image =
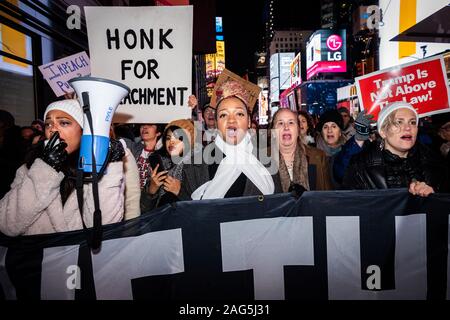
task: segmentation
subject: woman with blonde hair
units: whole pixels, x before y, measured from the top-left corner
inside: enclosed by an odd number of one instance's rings
[[[350,164],[345,174],[343,184],[345,189],[375,189],[398,188],[408,188],[413,195],[426,196],[443,189],[448,176],[446,167],[440,162],[439,157],[431,153],[429,149],[417,141],[418,125],[418,113],[411,104],[404,102],[396,102],[387,106],[380,111],[377,122],[379,133],[382,138],[382,142],[374,142],[370,144],[362,151],[351,159]]]

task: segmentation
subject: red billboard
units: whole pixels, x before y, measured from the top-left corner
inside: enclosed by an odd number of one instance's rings
[[[346,30],[344,29],[335,31],[326,29],[322,29],[315,32],[310,36],[309,41],[306,47],[306,62],[307,80],[319,73],[328,73],[345,72],[347,71],[346,64]]]
[[[405,101],[411,103],[415,108],[421,117],[444,112],[450,112],[450,95],[443,57],[441,56],[425,59],[412,63],[400,65],[355,78],[361,108],[367,110],[367,113],[373,114],[376,120],[380,110],[388,104],[397,101]]]

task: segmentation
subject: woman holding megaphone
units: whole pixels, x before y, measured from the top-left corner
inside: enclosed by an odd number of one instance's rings
[[[10,190],[0,201],[0,232],[10,236],[41,234],[83,229],[83,225],[75,191],[75,177],[78,163],[83,123],[83,111],[78,101],[73,99],[52,102],[47,108],[44,115],[46,141],[37,144],[29,153],[24,164],[18,169]],[[122,221],[124,210],[124,179],[122,159],[124,155],[124,150],[121,143],[115,140],[110,141],[109,160],[105,171],[98,184],[100,204],[103,213],[102,218],[102,225]],[[83,220],[85,225],[90,228],[93,224],[94,207],[91,184],[86,184],[84,188]]]

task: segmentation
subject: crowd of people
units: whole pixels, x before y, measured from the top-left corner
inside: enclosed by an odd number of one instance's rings
[[[253,108],[248,92],[236,82],[228,81],[219,89],[216,105],[205,104],[201,110],[203,123],[199,131],[192,119],[178,119],[165,125],[150,123],[132,125],[115,123],[111,128],[109,157],[98,186],[103,225],[134,218],[142,214],[151,214],[153,209],[180,201],[226,198],[292,192],[299,196],[305,191],[407,188],[412,195],[425,197],[435,192],[450,193],[449,177],[450,165],[450,112],[420,119],[414,106],[405,102],[395,102],[382,109],[376,122],[362,110],[354,120],[347,108],[324,111],[317,124],[307,112],[281,108],[272,115],[268,128],[259,128],[257,122],[252,121]],[[80,214],[75,185],[83,125],[83,111],[77,99],[66,99],[49,104],[44,115],[44,121],[36,120],[26,127],[18,127],[10,113],[0,109],[0,167],[2,179],[0,194],[0,232],[10,236],[51,233],[81,229],[93,225],[94,208],[91,183],[85,183],[83,209]],[[192,95],[188,100],[193,109],[198,103]]]

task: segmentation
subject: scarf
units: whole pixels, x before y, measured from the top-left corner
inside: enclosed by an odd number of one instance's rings
[[[310,189],[309,185],[308,174],[308,164],[305,147],[303,143],[299,139],[295,151],[294,155],[293,172],[293,178],[291,182],[289,173],[283,157],[280,151],[280,156],[279,171],[283,192],[288,192],[291,184],[298,184],[303,186],[306,190]]]
[[[225,142],[220,135],[216,135],[215,144],[226,157],[220,163],[213,179],[203,184],[194,191],[191,196],[193,200],[208,199],[215,199],[224,198],[227,192],[242,172],[264,195],[273,194],[275,189],[273,179],[268,171],[253,154],[253,146],[251,142],[251,137],[247,131],[243,140],[236,145],[231,145]]]

